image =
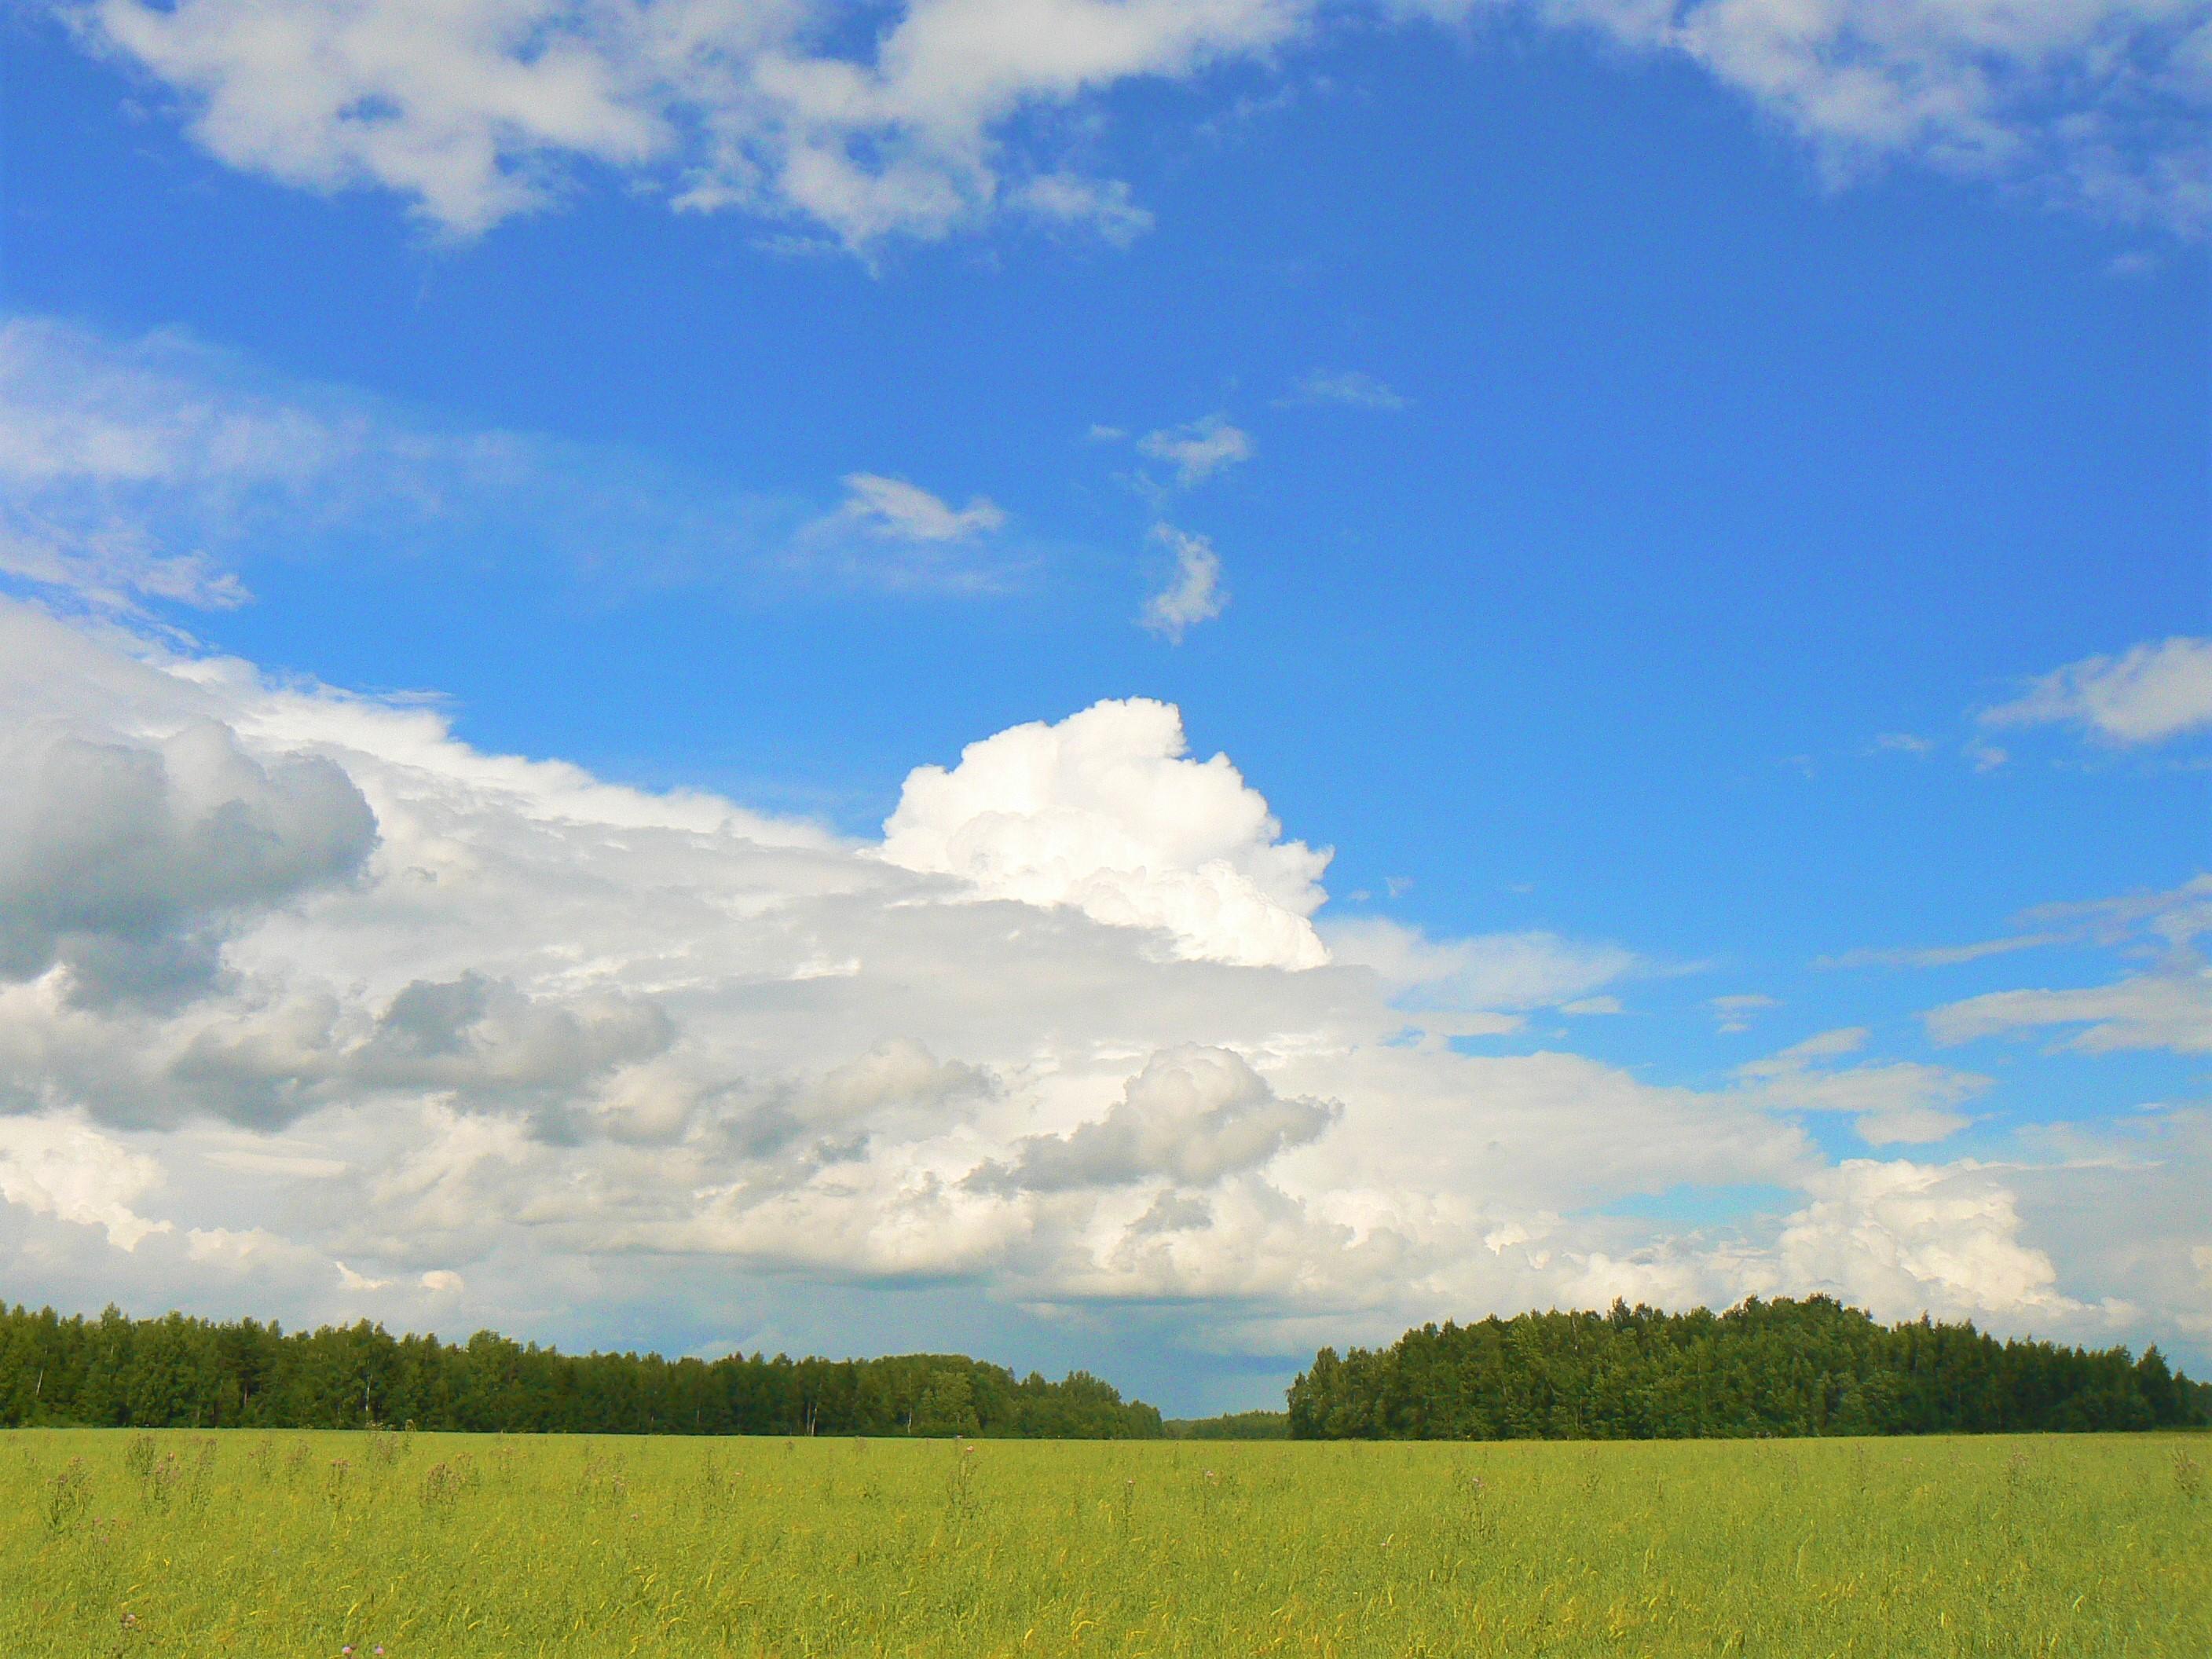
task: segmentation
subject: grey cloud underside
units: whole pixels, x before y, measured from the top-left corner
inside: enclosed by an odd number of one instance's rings
[[[356,876],[376,843],[375,821],[367,801],[339,766],[317,757],[252,757],[228,727],[205,720],[183,726],[156,745],[92,739],[31,725],[0,742],[0,770],[10,785],[0,801],[0,979],[26,981],[61,965],[70,999],[82,1003],[173,1000],[215,981],[224,935],[265,911]]]
[[[989,1190],[1053,1192],[1126,1185],[1158,1176],[1181,1185],[1204,1187],[1265,1164],[1286,1147],[1310,1142],[1328,1127],[1342,1109],[1317,1100],[1282,1098],[1233,1051],[1194,1047],[1156,1053],[1106,1115],[1064,1134],[1024,1137],[1010,1162],[987,1164],[969,1179]]]
[[[1948,1107],[1979,1090],[1978,1077],[1874,1061],[1842,1066],[1848,1032],[1717,1091],[1661,1087],[1571,1053],[1473,1055],[1409,1036],[1574,997],[1635,967],[1626,952],[1538,936],[1436,942],[1407,929],[1341,933],[1368,962],[1332,958],[1310,923],[1326,857],[1292,842],[1228,761],[1188,757],[1172,708],[1130,701],[972,744],[956,767],[917,769],[885,841],[858,844],[704,795],[642,795],[562,765],[483,755],[456,741],[433,712],[266,684],[242,665],[172,659],[0,605],[0,703],[69,735],[9,750],[8,799],[76,802],[69,812],[9,817],[10,892],[78,867],[91,824],[137,849],[90,885],[60,884],[9,924],[16,968],[0,988],[0,1223],[87,1283],[264,1286],[294,1306],[439,1321],[592,1302],[648,1259],[672,1285],[740,1272],[815,1284],[962,1283],[1006,1303],[1194,1308],[1193,1340],[1271,1352],[1449,1312],[1610,1300],[1728,1301],[1750,1290],[1850,1289],[1893,1314],[1928,1307],[2094,1335],[2118,1327],[2030,1234],[2011,1179],[1965,1163],[1824,1162],[1796,1112]],[[157,997],[86,996],[76,939],[213,940],[219,953]],[[1795,1208],[1749,1227],[1699,1231],[1637,1216],[1638,1195],[1751,1181],[1793,1189]]]

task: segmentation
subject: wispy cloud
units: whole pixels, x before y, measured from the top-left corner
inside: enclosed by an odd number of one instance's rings
[[[1814,967],[1826,969],[1874,967],[1938,969],[2043,948],[2085,944],[2120,948],[2186,966],[2195,938],[2212,930],[2212,874],[2198,876],[2174,889],[2137,892],[2112,898],[2045,904],[2030,908],[2014,918],[2021,931],[1997,938],[1950,945],[1856,950],[1814,960]]]
[[[1936,740],[1909,732],[1884,732],[1877,735],[1874,740],[1875,747],[1879,750],[1925,757],[1939,747]]]
[[[2212,1052],[2212,975],[2198,941],[2212,933],[2212,874],[2203,874],[2176,888],[2087,902],[2040,907],[2024,919],[2045,925],[2042,933],[1998,944],[2024,949],[2030,943],[2089,943],[2113,949],[2148,967],[2114,981],[2085,988],[2003,989],[1945,1004],[1923,1017],[1931,1039],[1952,1045],[2016,1031],[2076,1027],[2064,1046],[2089,1052],[2160,1048],[2189,1054]]]
[[[2051,933],[2038,933],[1967,943],[1960,945],[1890,949],[1858,949],[1814,959],[1813,967],[1823,969],[1850,969],[1871,967],[1915,968],[1938,968],[1954,966],[2058,943],[2066,936]]]
[[[1140,619],[1142,626],[1178,643],[1190,628],[1219,616],[1230,599],[1223,586],[1221,562],[1207,538],[1178,530],[1164,524],[1154,527],[1152,538],[1170,550],[1175,562],[1166,585],[1149,599]]]
[[[849,493],[837,516],[869,534],[892,539],[936,542],[969,541],[1000,530],[1006,522],[1006,512],[985,496],[973,496],[965,507],[955,509],[943,499],[904,480],[868,473],[854,473],[843,480]]]
[[[1302,377],[1287,397],[1278,400],[1279,406],[1288,407],[1333,404],[1363,409],[1395,411],[1407,409],[1410,401],[1376,376],[1359,371],[1327,372],[1316,370]]]
[[[1778,1000],[1764,994],[1748,993],[1720,995],[1709,999],[1707,1005],[1717,1016],[1718,1029],[1723,1033],[1738,1033],[1750,1030],[1752,1019],[1759,1014],[1781,1006]]]
[[[1587,1006],[1599,990],[1647,967],[1635,953],[1617,945],[1571,939],[1542,930],[1437,939],[1416,928],[1381,917],[1334,922],[1324,933],[1337,958],[1370,968],[1406,1009],[1510,1014],[1581,1003],[1580,1012],[1613,1012]]]
[[[2053,724],[2071,725],[2112,745],[2143,747],[2212,727],[2212,638],[2179,636],[2140,644],[2117,656],[2094,655],[2065,665],[2033,681],[2021,696],[1984,711],[1979,718],[1985,726],[1999,727]]]
[[[1851,1114],[1856,1133],[1869,1145],[1923,1144],[1942,1139],[1966,1127],[1971,1120],[1953,1109],[1988,1091],[1994,1080],[1986,1076],[1915,1062],[1862,1063],[1839,1066],[1832,1063],[1863,1048],[1870,1033],[1856,1026],[1825,1032],[1771,1056],[1737,1068],[1740,1086],[1769,1110]]]
[[[2212,974],[2200,969],[2195,972],[2135,975],[2109,985],[2069,989],[2020,989],[1986,994],[1936,1008],[1925,1017],[1929,1033],[1936,1042],[1954,1045],[2014,1031],[2058,1027],[2080,1027],[2065,1046],[2089,1052],[2164,1048],[2184,1054],[2212,1054]]]
[[[472,562],[500,557],[598,586],[781,589],[805,584],[982,593],[1021,580],[1030,556],[1003,544],[1004,509],[981,495],[957,507],[902,478],[866,471],[848,475],[842,503],[746,490],[620,450],[519,432],[453,429],[388,402],[342,388],[279,381],[237,356],[173,331],[120,340],[47,318],[0,322],[0,581],[125,615],[161,604],[223,608],[248,602],[253,568],[265,562],[399,561],[465,550]]]
[[[1217,414],[1175,428],[1154,430],[1139,441],[1139,449],[1148,456],[1173,464],[1178,482],[1188,488],[1250,458],[1255,450],[1250,435]]]
[[[1116,247],[1126,247],[1153,227],[1154,215],[1134,202],[1130,186],[1125,181],[1094,179],[1061,170],[1025,180],[1008,195],[1009,204],[1050,222],[1087,229]]]

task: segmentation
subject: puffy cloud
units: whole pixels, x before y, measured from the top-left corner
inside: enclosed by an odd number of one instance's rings
[[[1863,1028],[1848,1028],[1820,1035],[1765,1059],[1738,1067],[1740,1084],[1760,1103],[1775,1110],[1849,1113],[1861,1138],[1874,1146],[1940,1141],[1967,1126],[1970,1120],[1952,1109],[1985,1092],[1995,1081],[1985,1076],[1914,1062],[1867,1063],[1829,1068],[1818,1064],[1860,1049],[1869,1035]]]
[[[1179,711],[1154,701],[1104,702],[1054,725],[1025,724],[966,747],[957,768],[921,767],[910,775],[886,829],[880,856],[908,870],[959,876],[981,896],[1075,908],[1100,922],[1164,930],[1179,956],[1249,965],[1317,967],[1327,957],[1308,919],[1324,897],[1318,884],[1329,854],[1280,838],[1279,825],[1224,755],[1202,763],[1189,759]]]
[[[367,802],[342,769],[320,757],[282,755],[260,760],[245,751],[227,726],[198,720],[149,744],[91,741],[52,726],[21,724],[0,741],[0,774],[9,781],[0,798],[0,980],[33,979],[58,963],[68,969],[73,994],[84,1000],[171,996],[205,984],[214,975],[222,937],[242,918],[353,876],[375,844],[375,824]]]
[[[112,1246],[132,1252],[149,1235],[170,1231],[170,1223],[146,1220],[131,1205],[161,1180],[159,1164],[83,1123],[67,1117],[31,1118],[0,1116],[0,1200],[68,1223],[101,1227]]]
[[[1995,179],[2099,216],[2200,234],[2212,204],[2203,172],[2202,117],[2212,98],[2212,27],[2197,7],[2160,0],[2074,0],[2031,6],[1994,5],[1977,0],[1529,0],[1525,9],[1547,21],[1594,29],[1632,50],[1679,53],[1742,94],[1809,143],[1832,177],[1844,178],[1886,157],[1907,157],[1962,176]],[[1491,0],[1439,0],[1419,9],[1463,15]]]
[[[1152,537],[1170,549],[1176,563],[1167,586],[1149,599],[1140,620],[1145,627],[1177,643],[1189,628],[1218,617],[1229,601],[1221,584],[1221,563],[1207,537],[1183,532],[1164,524],[1155,527]]]
[[[2057,1273],[2048,1254],[2025,1243],[2017,1196],[1991,1172],[1970,1161],[1948,1166],[1855,1159],[1808,1181],[1813,1201],[1788,1219],[1768,1267],[1777,1285],[1822,1288],[1885,1319],[1909,1319],[1926,1311],[1949,1316],[2072,1311],[2078,1306],[2057,1290]]]
[[[1138,447],[1144,454],[1173,464],[1180,483],[1187,488],[1252,457],[1255,447],[1249,434],[1215,414],[1176,428],[1155,430],[1139,440]]]
[[[434,226],[465,235],[557,200],[583,163],[653,182],[681,209],[805,219],[858,249],[896,235],[941,238],[1006,204],[1126,240],[1145,221],[1121,185],[1082,177],[1014,140],[1018,117],[1141,77],[1187,77],[1223,60],[1249,60],[1322,33],[1340,0],[907,0],[848,55],[826,44],[854,34],[822,0],[455,0],[429,8],[410,0],[58,0],[88,45],[127,60],[181,96],[195,139],[228,164],[317,191],[371,185],[402,194]],[[2208,216],[2201,141],[2212,31],[2197,8],[2166,0],[2073,0],[2042,6],[1993,6],[1981,0],[1522,0],[1516,9],[1548,25],[1595,30],[1630,49],[1686,56],[1810,142],[1833,173],[1893,155],[2027,186],[2099,215],[2197,230]],[[1462,18],[1515,0],[1396,0],[1398,14]]]
[[[1241,1057],[1228,1050],[1192,1046],[1154,1054],[1106,1116],[1060,1136],[1035,1136],[1020,1141],[1010,1164],[987,1165],[981,1177],[986,1186],[1042,1192],[1128,1184],[1158,1176],[1182,1185],[1204,1186],[1265,1164],[1286,1146],[1312,1141],[1332,1122],[1341,1109],[1313,1099],[1282,1099]],[[1164,1223],[1141,1224],[1156,1231]]]
[[[856,247],[895,234],[936,237],[987,212],[1002,188],[993,131],[1024,106],[1064,102],[1131,76],[1187,75],[1220,56],[1260,50],[1290,32],[1295,11],[1279,0],[945,0],[900,9],[872,42],[872,57],[843,58],[817,49],[837,20],[805,0],[733,6],[717,0],[464,0],[426,9],[408,0],[188,0],[167,9],[130,0],[100,0],[74,15],[93,44],[127,57],[188,98],[195,138],[228,164],[321,191],[370,184],[404,194],[435,225],[466,235],[555,199],[567,167],[582,161],[670,179],[679,207],[807,217]],[[1017,168],[1013,195],[1055,218],[1093,217],[1111,232],[1127,228],[1133,210],[1115,207],[1114,185],[1074,180],[1063,167]]]
[[[353,697],[0,606],[0,711],[62,725],[82,742],[155,750],[170,733],[211,728],[264,779],[295,759],[332,768],[368,806],[380,833],[355,875],[226,915],[222,975],[179,1003],[83,1003],[62,963],[0,988],[0,1241],[26,1292],[96,1308],[103,1299],[436,1326],[472,1320],[565,1340],[639,1340],[623,1310],[655,1309],[653,1340],[849,1346],[857,1320],[916,1346],[1016,1329],[1020,1308],[1088,1309],[1085,1331],[1265,1353],[1390,1334],[1418,1318],[1635,1296],[1727,1302],[1747,1291],[1828,1288],[2014,1320],[2092,1319],[2090,1281],[2038,1229],[2068,1188],[2062,1176],[1917,1164],[1911,1179],[1836,1176],[1798,1123],[1752,1088],[1671,1089],[1571,1053],[1465,1054],[1406,1030],[1510,1027],[1521,1009],[1589,1000],[1636,958],[1539,934],[1441,942],[1409,930],[1316,933],[1326,855],[1289,839],[1227,759],[1192,760],[1173,708],[1129,702],[1000,733],[912,776],[880,842],[853,842],[704,794],[626,790],[560,763],[486,754],[457,740],[434,709]],[[1705,1227],[1636,1213],[1641,1199],[1748,1182],[1802,1194],[1774,1215]],[[1766,1086],[1842,1089],[1849,1045],[1835,1038]],[[2166,1324],[2184,1285],[2100,1257]],[[2207,1242],[2174,1203],[2172,1258]]]
[[[2110,744],[2130,746],[2155,744],[2212,726],[2212,639],[2179,637],[2140,644],[2117,657],[2097,654],[2059,668],[2035,681],[2021,697],[1985,711],[1981,717],[1984,724],[2002,726],[2048,724],[2075,725]]]

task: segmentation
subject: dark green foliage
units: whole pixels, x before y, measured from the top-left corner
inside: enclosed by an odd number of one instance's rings
[[[1417,1328],[1384,1351],[1323,1349],[1288,1391],[1292,1437],[1420,1439],[1619,1438],[2115,1431],[2199,1425],[2212,1420],[2212,1389],[2175,1373],[2154,1346],[2135,1361],[2124,1347],[2096,1352],[2021,1340],[2000,1343],[1966,1323],[1912,1322],[1889,1328],[1828,1297],[1749,1301],[1725,1313],[1671,1314],[1617,1302],[1608,1314],[1553,1312]]]
[[[1255,1410],[1200,1419],[1170,1419],[1164,1425],[1167,1438],[1208,1441],[1284,1440],[1291,1437],[1289,1417],[1284,1412]]]
[[[713,1361],[626,1353],[574,1356],[482,1331],[459,1346],[427,1336],[395,1337],[369,1322],[287,1335],[275,1324],[219,1324],[176,1315],[133,1322],[112,1306],[96,1321],[0,1304],[0,1425],[361,1428],[372,1423],[448,1431],[1024,1437],[1108,1439],[1158,1438],[1160,1413],[1084,1371],[1054,1383],[960,1356],[914,1355],[860,1361],[734,1356]]]

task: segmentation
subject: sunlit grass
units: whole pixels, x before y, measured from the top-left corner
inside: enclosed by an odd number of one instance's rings
[[[380,1643],[389,1657],[625,1654],[767,1656],[1219,1655],[2212,1655],[2212,1440],[2161,1436],[1727,1443],[1416,1444],[983,1443],[19,1431],[0,1435],[0,1652],[14,1659],[137,1654],[368,1656]]]

